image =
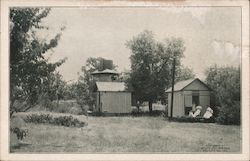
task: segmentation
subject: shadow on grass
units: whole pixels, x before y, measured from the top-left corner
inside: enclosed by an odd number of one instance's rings
[[[146,111],[139,111],[141,112],[136,111],[131,113],[131,116],[136,117],[142,117],[146,116],[153,117],[165,117],[165,111],[157,110],[153,110],[152,112]]]
[[[157,110],[155,110],[151,112],[147,111],[133,111],[130,113],[106,113],[98,112],[94,112],[88,115],[91,115],[89,116],[100,117],[126,117],[130,116],[135,117],[143,117],[147,116],[152,117],[157,117],[161,116],[164,117],[165,115],[165,111]]]
[[[209,119],[207,119],[200,117],[194,118],[190,117],[186,117],[182,116],[184,117],[179,117],[167,118],[166,120],[170,121],[171,122],[187,123],[215,123],[215,119],[213,117]]]
[[[17,145],[13,145],[9,148],[12,150],[10,151],[20,149],[24,147],[29,147],[33,144],[25,143],[18,143]]]

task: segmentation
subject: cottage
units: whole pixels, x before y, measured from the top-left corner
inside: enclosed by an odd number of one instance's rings
[[[95,87],[93,93],[95,98],[95,104],[94,111],[98,111],[99,112],[115,114],[120,113],[130,113],[132,109],[131,110],[132,95],[131,91],[127,90],[125,83],[123,82],[118,81],[117,77],[118,78],[119,74],[115,71],[111,69],[108,69],[104,66],[101,71],[97,71],[99,70],[93,72],[92,75],[95,81]],[[109,64],[110,68],[112,65],[112,61],[107,63],[105,62],[111,60],[103,60],[104,64]]]
[[[124,82],[96,82],[96,88],[95,92],[96,96],[96,105],[94,110],[97,111],[107,113],[130,113],[131,111],[131,92],[127,90]]]
[[[174,86],[174,91],[173,112],[173,117],[178,117],[182,116],[189,115],[189,111],[194,110],[194,105],[197,106],[201,106],[203,107],[201,113],[202,116],[206,111],[206,108],[211,105],[210,104],[211,89],[203,82],[200,79],[196,78],[197,79],[193,79],[177,82]],[[168,116],[170,116],[171,110],[170,105],[171,107],[171,94],[172,88],[170,88],[166,90],[166,92],[168,96]]]

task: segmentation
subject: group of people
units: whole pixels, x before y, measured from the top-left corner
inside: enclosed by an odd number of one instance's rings
[[[189,116],[195,118],[198,116],[201,116],[202,106],[196,106],[194,103],[193,105],[193,109],[189,112]],[[209,107],[207,107],[206,111],[202,117],[208,119],[212,117],[213,115],[213,110]]]

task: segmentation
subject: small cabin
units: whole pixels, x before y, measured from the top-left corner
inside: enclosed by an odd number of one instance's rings
[[[206,108],[210,106],[210,102],[211,94],[212,90],[203,82],[200,79],[196,78],[197,79],[193,79],[177,82],[174,86],[173,114],[173,117],[177,117],[186,116],[189,114],[189,111],[193,110],[194,106],[193,105],[197,106],[201,106],[203,107],[201,113],[201,115],[205,113],[206,109]],[[170,88],[166,90],[166,91],[168,98],[168,116],[170,116],[171,110],[171,95],[172,89],[170,86]]]
[[[132,111],[131,106],[131,92],[127,90],[124,82],[96,82],[96,87],[94,92],[96,95],[96,105],[93,111],[112,114],[130,113]]]
[[[107,60],[103,59],[100,64],[101,68],[100,69],[102,70],[97,70],[93,72],[92,73],[93,79],[95,82],[95,87],[93,93],[95,100],[95,105],[93,110],[96,112],[99,112],[111,114],[115,114],[130,113],[132,110],[131,106],[132,104],[132,91],[128,90],[124,82],[118,81],[119,73],[112,69],[113,64],[111,60]]]

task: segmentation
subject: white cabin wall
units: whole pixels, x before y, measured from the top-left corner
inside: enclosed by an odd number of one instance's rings
[[[101,98],[102,106],[102,112],[115,113],[130,113],[132,111],[131,106],[131,92],[102,92]]]
[[[179,117],[184,115],[184,111],[183,104],[184,104],[183,99],[183,95],[182,91],[178,91],[180,92],[174,92],[173,110],[173,117]],[[168,93],[168,116],[170,116],[171,112],[171,93]]]

